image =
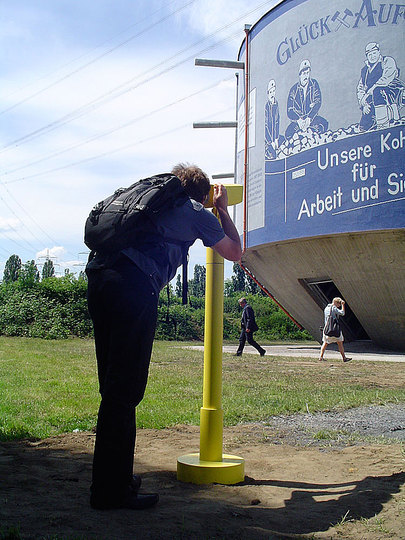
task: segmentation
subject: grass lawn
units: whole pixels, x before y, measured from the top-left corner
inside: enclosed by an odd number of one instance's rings
[[[272,415],[301,412],[351,408],[360,405],[405,402],[405,371],[400,363],[357,361],[349,364],[337,363],[333,365],[303,358],[263,357],[248,354],[237,358],[225,353],[223,357],[223,404],[225,425],[264,420]],[[75,430],[92,430],[95,426],[99,400],[93,340],[70,339],[54,341],[0,336],[0,440],[23,438],[40,438]],[[198,424],[202,401],[203,352],[184,348],[187,343],[155,341],[148,385],[145,396],[137,411],[137,427],[162,428],[178,424]]]

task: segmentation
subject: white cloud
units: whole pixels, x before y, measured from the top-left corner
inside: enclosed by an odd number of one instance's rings
[[[62,246],[55,246],[51,248],[45,248],[42,250],[36,253],[36,259],[47,259],[55,260],[61,258],[66,252],[65,248]]]
[[[0,216],[0,232],[5,232],[10,231],[16,229],[19,225],[19,220],[15,218],[8,218],[6,219]]]
[[[234,168],[234,130],[193,130],[192,122],[202,120],[234,120],[235,80],[232,70],[196,68],[192,59],[174,69],[168,69],[176,63],[230,33],[239,32],[235,42],[223,43],[211,51],[214,58],[236,58],[239,45],[244,38],[243,23],[252,21],[242,19],[214,37],[170,60],[176,51],[180,51],[257,6],[246,0],[198,0],[188,9],[183,11],[174,26],[172,20],[147,32],[139,39],[107,56],[71,77],[2,115],[0,126],[0,182],[11,182],[2,186],[0,193],[21,221],[0,201],[0,232],[9,224],[19,225],[19,232],[31,245],[24,248],[10,241],[2,241],[0,257],[5,260],[13,253],[18,253],[23,260],[49,256],[56,257],[60,265],[71,270],[83,262],[78,254],[84,251],[83,230],[85,220],[92,206],[119,186],[128,185],[138,178],[167,170],[180,161],[196,162],[210,174],[229,172]],[[31,95],[64,74],[80,66],[80,62],[74,62],[69,68],[69,61],[90,51],[89,43],[82,34],[73,34],[63,18],[52,30],[52,50],[49,58],[41,53],[47,45],[47,33],[31,32],[30,23],[40,20],[32,14],[29,0],[20,0],[19,5],[25,7],[24,16],[8,19],[15,21],[9,30],[8,56],[0,56],[0,69],[11,76],[3,78],[0,99],[0,111]],[[43,135],[18,143],[5,152],[2,146],[45,126],[117,87],[133,79],[132,86],[165,69],[166,73]],[[114,34],[108,20],[99,19],[98,34],[93,43],[100,43],[107,36]],[[57,19],[58,11],[53,1],[45,0],[41,8],[47,12],[47,21]],[[191,266],[205,262],[205,247],[193,247]],[[20,58],[27,44],[29,57],[41,56],[40,72],[35,62],[21,62]],[[129,27],[124,5],[115,14],[123,28]],[[161,6],[161,2],[145,2],[141,5],[145,15]],[[71,3],[70,25],[80,11],[80,6]],[[216,83],[220,84],[185,100],[181,99]],[[26,31],[27,41],[22,44],[16,39]],[[50,77],[41,78],[39,73],[53,73]],[[151,115],[154,110],[167,105],[165,109]],[[120,130],[115,129],[131,121],[130,125]],[[135,9],[133,3],[128,3],[128,11]],[[55,71],[55,67],[64,65],[64,69]],[[17,92],[23,81],[25,88]],[[178,4],[169,5],[172,11]],[[85,144],[92,136],[97,138]],[[82,24],[94,24],[89,20]],[[161,63],[156,69],[146,72]],[[97,137],[109,131],[108,135]]]
[[[265,2],[246,0],[206,0],[195,3],[186,13],[182,13],[178,16],[188,21],[188,24],[196,31],[206,35],[211,35],[214,31],[217,38],[223,38],[235,34],[230,44],[235,51],[235,56],[245,36],[244,29],[244,24],[253,24],[266,12],[281,1],[279,0],[272,0]]]

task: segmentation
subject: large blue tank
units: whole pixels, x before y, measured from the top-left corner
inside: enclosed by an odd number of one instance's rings
[[[405,176],[404,157],[405,135],[405,4],[373,0],[285,0],[262,17],[251,29],[239,52],[239,60],[245,62],[245,73],[238,78],[238,134],[236,162],[236,182],[246,184],[246,202],[237,208],[237,223],[246,245],[242,262],[291,314],[319,340],[323,306],[335,296],[343,296],[349,308],[344,331],[346,340],[371,339],[386,347],[405,350]],[[246,87],[248,91],[248,148],[245,153],[245,101]]]

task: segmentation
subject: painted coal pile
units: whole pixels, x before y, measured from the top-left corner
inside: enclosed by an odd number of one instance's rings
[[[320,145],[336,142],[336,141],[361,134],[359,124],[353,124],[346,128],[339,128],[338,130],[334,131],[329,130],[320,134],[310,128],[306,132],[300,131],[295,133],[290,139],[286,139],[279,147],[277,153],[277,159],[287,157]],[[401,120],[392,124],[392,128],[398,125],[405,125],[405,119],[401,119]]]

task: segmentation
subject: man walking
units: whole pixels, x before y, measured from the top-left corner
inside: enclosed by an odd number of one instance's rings
[[[158,494],[138,494],[141,478],[133,475],[133,465],[136,430],[135,411],[145,392],[156,325],[159,292],[174,276],[183,259],[184,247],[189,248],[198,237],[206,247],[211,247],[227,260],[238,261],[242,255],[239,235],[227,211],[228,200],[226,190],[221,184],[214,186],[213,204],[217,211],[221,222],[203,206],[211,187],[207,176],[199,167],[180,164],[172,169],[172,174],[178,177],[187,196],[185,202],[160,214],[156,220],[156,229],[144,234],[141,242],[134,240],[131,246],[112,254],[97,253],[87,266],[89,311],[93,321],[101,402],[98,416],[94,454],[90,503],[93,508],[102,510],[118,508],[141,509],[157,504]]]
[[[254,332],[258,330],[253,309],[247,302],[245,298],[241,298],[238,302],[241,307],[243,308],[241,320],[241,332],[239,340],[239,346],[235,356],[241,356],[245,345],[246,341],[257,350],[260,354],[260,356],[264,356],[266,352],[264,348],[263,348],[254,340],[253,336]]]

